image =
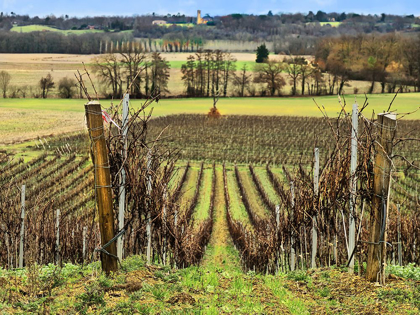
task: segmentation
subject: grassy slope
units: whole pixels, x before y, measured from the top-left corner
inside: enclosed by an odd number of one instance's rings
[[[178,185],[185,170],[185,165],[178,165],[175,170],[175,172],[168,184],[169,191],[170,190],[174,190]]]
[[[234,174],[233,167],[226,166],[227,178],[227,184],[229,193],[230,201],[230,212],[233,219],[241,221],[243,224],[252,228],[248,215],[240,197],[240,192]]]
[[[280,202],[280,198],[275,191],[274,188],[270,182],[265,167],[254,167],[255,174],[257,175],[261,182],[263,186],[263,188],[267,194],[270,200],[271,201],[275,204],[279,204]]]
[[[242,181],[243,185],[248,197],[252,211],[256,214],[261,218],[267,218],[269,215],[269,210],[265,208],[263,202],[260,197],[251,176],[248,166],[240,166],[238,168]]]
[[[238,272],[241,270],[238,252],[234,250],[232,241],[229,234],[226,216],[226,206],[224,198],[223,168],[219,165],[216,168],[216,179],[215,202],[214,215],[213,219],[214,221],[213,232],[205,255],[203,259],[202,265],[211,268],[222,268],[228,271]]]
[[[25,33],[33,32],[38,31],[50,31],[57,32],[68,35],[69,34],[74,34],[78,35],[88,33],[102,33],[105,31],[101,30],[92,30],[88,29],[84,30],[63,30],[47,26],[41,25],[28,25],[26,26],[13,26],[11,30],[11,31]]]
[[[62,99],[0,99],[0,114],[2,118],[0,125],[0,132],[2,136],[0,143],[8,143],[32,139],[51,134],[56,134],[84,129],[85,124],[83,114],[85,100],[75,99],[66,100]],[[223,115],[241,114],[246,115],[286,115],[322,117],[321,113],[311,98],[221,98],[218,103],[218,108]],[[212,99],[200,98],[191,98],[187,99],[164,99],[154,106],[153,115],[156,116],[185,113],[207,113],[212,104]],[[420,104],[420,93],[409,93],[399,95],[394,102],[393,109],[401,113],[414,111]],[[369,95],[369,106],[365,113],[366,116],[370,116],[372,111],[381,112],[387,108],[394,95],[387,94],[379,95]],[[336,96],[315,97],[318,104],[324,106],[329,116],[334,117],[340,109]],[[142,104],[142,100],[131,100],[132,107],[138,107]],[[420,119],[420,111],[410,115],[410,119]],[[111,100],[102,100],[101,105],[106,108],[110,105]],[[358,102],[363,103],[364,98],[359,95]]]
[[[189,206],[193,198],[195,193],[196,185],[197,180],[199,171],[199,164],[197,163],[191,163],[190,169],[189,169],[186,180],[183,185],[181,191],[180,197],[178,200],[178,204],[180,204],[180,210],[184,213],[185,211]]]
[[[200,187],[200,192],[197,204],[194,210],[193,216],[195,224],[200,224],[209,217],[209,212],[211,199],[212,177],[212,165],[205,165],[203,170],[203,174]]]
[[[300,116],[321,117],[322,115],[317,107],[311,97],[281,98],[238,98],[231,97],[218,99],[218,107],[222,114],[263,115],[285,115]],[[1,99],[0,108],[6,108],[24,110],[41,110],[67,112],[83,112],[85,100],[75,99],[66,100],[64,99]],[[206,113],[212,105],[212,99],[208,98],[193,98],[181,99],[164,99],[155,104],[154,115],[164,115],[184,113]],[[397,110],[397,112],[402,113],[413,111],[420,106],[420,93],[407,93],[398,95],[393,104],[392,109]],[[381,112],[386,109],[394,96],[393,94],[373,94],[368,95],[369,101],[369,105],[365,115],[370,116],[372,109],[376,112]],[[337,96],[319,96],[321,97],[313,97],[320,106],[324,106],[328,115],[333,116],[339,111],[340,107]],[[137,107],[143,102],[140,100],[131,100],[132,106]],[[420,119],[420,111],[409,116],[412,119]],[[102,100],[101,102],[104,107],[109,107],[111,100]],[[359,104],[363,104],[364,100],[364,96],[360,95],[356,98]],[[348,110],[351,110],[352,97],[348,101]]]

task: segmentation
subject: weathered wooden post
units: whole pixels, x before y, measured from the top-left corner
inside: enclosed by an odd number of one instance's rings
[[[315,214],[312,219],[313,219],[312,234],[312,245],[311,264],[311,268],[316,268],[316,264],[317,244],[317,217]],[[315,148],[314,153],[315,157],[314,174],[314,197],[317,201],[319,189],[319,148]]]
[[[295,247],[294,228],[294,215],[295,201],[294,182],[292,181],[290,182],[291,200],[291,220],[292,224],[290,224],[291,232],[291,236],[290,240],[291,244],[290,265],[291,272],[295,270]]]
[[[21,191],[21,223],[20,240],[19,259],[19,268],[23,268],[24,245],[25,225],[25,196],[26,186],[22,184]]]
[[[60,211],[58,208],[56,211],[56,264],[59,264],[60,260],[60,250],[59,233],[59,229],[60,215]]]
[[[401,267],[402,265],[402,252],[401,235],[401,217],[400,208],[400,204],[397,204],[398,220],[397,224],[398,224],[397,228],[398,238],[398,262]]]
[[[92,143],[91,150],[91,155],[94,167],[95,175],[95,192],[99,215],[99,223],[101,238],[101,242],[102,246],[106,245],[115,235],[114,226],[114,220],[112,200],[112,190],[110,176],[110,168],[104,134],[104,129],[101,106],[99,102],[95,101],[91,101],[85,104],[85,109],[89,134]],[[118,268],[116,256],[117,252],[115,242],[113,242],[104,249],[110,254],[105,253],[104,251],[100,251],[102,268],[108,275],[112,272],[116,272]]]
[[[125,206],[125,190],[126,174],[123,164],[120,174],[119,199],[118,227],[120,231],[124,228]],[[122,154],[123,161],[125,161],[127,156],[127,138],[126,140],[127,132],[127,127],[129,108],[129,96],[130,95],[126,94],[123,101],[123,109],[122,126],[121,126],[124,145],[123,149]],[[123,234],[117,240],[117,255],[120,261],[122,260],[123,256]]]
[[[349,273],[354,273],[354,259],[355,237],[355,218],[356,198],[357,180],[356,176],[357,160],[357,150],[358,120],[358,108],[357,104],[353,104],[352,117],[351,149],[350,184],[350,199],[349,232],[349,250],[348,248],[349,270],[348,268]]]
[[[385,281],[384,277],[386,258],[386,235],[387,209],[389,194],[391,164],[392,144],[395,134],[397,120],[396,119],[396,114],[392,113],[380,113],[377,122],[378,128],[378,138],[375,144],[374,172],[373,186],[372,209],[370,224],[370,234],[368,248],[366,279],[373,282],[380,280],[381,284]]]

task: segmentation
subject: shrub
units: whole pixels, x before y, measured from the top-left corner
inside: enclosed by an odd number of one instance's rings
[[[61,98],[72,98],[74,95],[76,91],[75,90],[76,84],[75,80],[67,77],[63,77],[65,78],[60,79],[59,84],[59,94]]]

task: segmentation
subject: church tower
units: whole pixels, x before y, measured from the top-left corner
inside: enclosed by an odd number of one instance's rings
[[[197,10],[197,25],[202,24],[203,24],[203,19],[201,17],[201,10]]]

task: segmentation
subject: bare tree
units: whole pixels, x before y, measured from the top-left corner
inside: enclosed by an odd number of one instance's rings
[[[11,79],[11,75],[6,71],[0,71],[0,87],[3,92],[3,98],[6,98],[7,96],[7,90]]]
[[[112,89],[112,97],[119,98],[122,94],[122,87],[123,83],[121,71],[121,65],[116,54],[107,54],[95,59],[94,69],[94,73],[100,78],[102,82],[108,84]]]
[[[126,80],[127,88],[131,86],[130,91],[130,96],[141,97],[141,85],[142,79],[141,75],[138,75],[139,72],[142,72],[144,64],[146,57],[145,53],[139,48],[135,47],[134,49],[129,49],[125,52],[121,52],[121,62],[124,67],[124,76]]]
[[[301,70],[300,59],[299,57],[296,57],[285,60],[285,69],[287,73],[291,80],[290,81],[292,85],[292,95],[296,95],[297,93],[297,82],[299,78],[301,75]]]
[[[42,98],[47,98],[49,91],[53,88],[55,84],[52,77],[50,73],[48,73],[46,77],[42,77],[39,82],[39,85],[42,91]]]
[[[235,74],[234,73],[233,79],[233,83],[234,85],[238,90],[240,96],[243,97],[245,93],[245,91],[249,86],[251,82],[251,78],[252,76],[251,74],[247,74],[247,66],[248,65],[244,64],[239,75]]]
[[[255,69],[257,73],[256,77],[254,79],[254,83],[259,83],[266,84],[266,89],[272,97],[277,93],[280,94],[281,88],[285,85],[285,81],[281,74],[284,68],[283,63],[277,61],[269,60],[266,62],[268,63],[258,64]]]

